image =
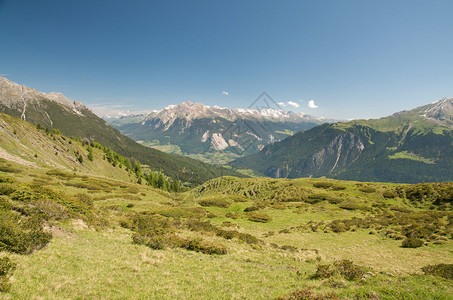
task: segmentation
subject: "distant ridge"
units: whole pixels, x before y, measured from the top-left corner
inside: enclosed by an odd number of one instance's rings
[[[169,149],[178,149],[182,153],[190,155],[204,155],[221,151],[236,157],[259,151],[266,145],[283,139],[296,132],[309,129],[328,120],[317,118],[304,113],[296,113],[275,108],[255,109],[234,109],[211,106],[186,101],[175,105],[170,105],[159,111],[154,111],[142,118],[134,117],[126,117],[118,119],[109,119],[110,123],[126,135],[136,140],[155,146]],[[165,145],[171,145],[171,148]]]
[[[366,181],[401,182],[411,183],[441,181],[453,181],[453,98],[444,98],[433,103],[407,111],[402,111],[381,119],[361,120],[320,125],[305,132],[301,132],[280,142],[266,146],[261,152],[238,159],[231,163],[232,166],[251,169],[266,176],[280,178],[313,177],[327,176],[331,178]]]

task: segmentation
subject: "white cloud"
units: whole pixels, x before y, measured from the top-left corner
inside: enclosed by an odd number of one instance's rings
[[[227,91],[222,91],[222,95],[224,95],[228,96],[229,94],[229,92]]]
[[[277,104],[281,106],[285,106],[287,105],[283,102],[278,102]]]
[[[296,108],[298,108],[300,105],[297,103],[292,101],[288,101],[288,105],[290,105]]]
[[[314,109],[319,107],[315,104],[314,100],[310,100],[309,102],[308,100],[308,107]]]

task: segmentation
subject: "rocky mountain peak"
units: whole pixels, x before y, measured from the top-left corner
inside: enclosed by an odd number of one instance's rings
[[[280,109],[268,108],[260,110],[252,109],[244,109],[240,108],[234,109],[216,106],[212,107],[198,103],[194,103],[188,100],[187,101],[174,105],[170,105],[159,111],[150,113],[145,119],[143,124],[148,120],[154,120],[158,119],[161,123],[170,125],[177,119],[184,119],[190,123],[193,119],[212,118],[222,118],[230,121],[234,121],[238,119],[267,120],[281,122],[297,122],[321,120],[304,113],[296,113],[289,111],[285,111]]]
[[[79,109],[89,109],[81,103],[77,101],[73,101],[65,97],[62,93],[56,92],[52,92],[47,94],[11,81],[4,77],[0,77],[0,102],[5,105],[9,106],[31,102],[36,102],[43,98],[63,105],[80,114]]]
[[[441,124],[453,127],[453,96],[448,98],[444,98],[435,102],[427,107],[423,112],[423,116],[428,119],[435,121]]]

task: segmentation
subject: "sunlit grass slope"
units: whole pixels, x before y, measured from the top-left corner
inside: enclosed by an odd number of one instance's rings
[[[0,256],[9,257],[17,265],[9,280],[11,287],[9,292],[0,293],[2,299],[46,298],[50,299],[70,298],[135,299],[272,299],[286,296],[295,291],[339,298],[420,299],[449,299],[453,291],[453,283],[449,279],[425,274],[422,268],[428,265],[453,264],[451,196],[453,192],[451,183],[410,185],[353,182],[322,179],[300,179],[294,180],[221,178],[210,181],[185,193],[171,193],[130,182],[71,171],[57,171],[35,168],[19,171],[20,164],[2,161],[0,175],[2,179],[0,200],[13,208],[8,214],[16,214],[24,220],[34,215],[42,215],[43,230],[53,236],[47,244],[29,254],[21,254],[3,249]],[[338,271],[321,272],[327,264],[327,270],[334,270],[334,263],[345,260],[352,262],[353,279]],[[422,246],[415,248],[404,248],[401,243],[409,238],[422,241]],[[55,212],[68,212],[59,217]],[[34,192],[42,198],[30,197]],[[47,205],[41,205],[45,198]]]

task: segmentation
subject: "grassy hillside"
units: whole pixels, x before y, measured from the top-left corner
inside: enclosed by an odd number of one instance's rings
[[[2,158],[20,164],[19,171],[27,168],[38,169],[54,169],[70,171],[74,171],[80,174],[89,173],[130,182],[138,180],[135,175],[124,168],[116,167],[106,160],[104,152],[96,148],[92,148],[92,160],[89,159],[89,151],[87,145],[83,145],[81,141],[63,136],[56,131],[52,132],[47,132],[44,130],[39,130],[30,123],[26,122],[5,114],[0,114],[0,140],[2,141],[0,147],[0,158]]]
[[[397,182],[411,183],[424,182],[447,181],[453,180],[453,152],[451,146],[453,142],[453,132],[451,128],[445,127],[418,115],[414,116],[415,112],[408,112],[377,120],[361,120],[342,123],[325,124],[304,132],[300,132],[282,141],[266,146],[261,152],[238,159],[231,163],[232,167],[251,169],[257,173],[276,178],[320,177],[325,176],[332,178],[348,180]]]
[[[50,130],[57,129],[61,131],[64,135],[89,139],[99,143],[130,159],[139,161],[150,166],[153,170],[160,171],[165,170],[166,175],[193,184],[199,184],[205,181],[219,176],[226,175],[243,176],[233,171],[219,166],[211,165],[183,156],[166,153],[140,145],[133,140],[125,136],[98,117],[87,108],[79,108],[79,114],[65,106],[42,97],[39,97],[28,103],[26,114],[26,120],[35,125],[39,125]],[[20,118],[22,112],[21,108],[13,109],[0,104],[0,111],[7,114]]]
[[[347,299],[356,298],[387,299],[448,299],[453,292],[452,271],[453,228],[451,207],[453,183],[410,185],[354,182],[323,179],[244,179],[229,177],[215,179],[184,193],[173,194],[142,185],[71,172],[52,172],[36,168],[21,169],[16,163],[2,161],[0,168],[0,210],[2,226],[11,231],[0,231],[0,258],[8,257],[16,266],[0,279],[10,284],[9,292],[0,292],[0,299],[45,298],[107,298],[262,299],[289,298],[293,292],[306,297],[300,299]],[[21,239],[28,241],[23,251],[16,246]],[[33,232],[22,225],[33,224]],[[439,264],[447,265],[427,268]]]

